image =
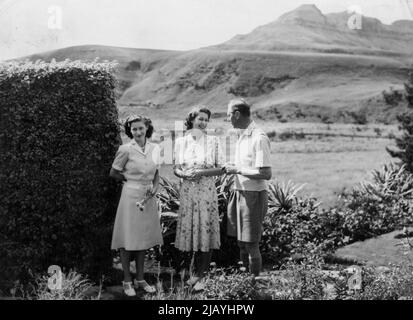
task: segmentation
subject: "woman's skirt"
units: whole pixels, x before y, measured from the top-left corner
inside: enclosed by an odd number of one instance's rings
[[[113,232],[111,249],[115,250],[122,248],[129,251],[145,250],[158,245],[162,245],[163,241],[160,223],[160,214],[158,208],[156,197],[150,198],[145,204],[141,211],[135,202],[143,200],[147,191],[151,184],[139,184],[139,182],[126,182],[123,186],[122,192],[117,211]]]
[[[218,202],[218,198],[213,177],[202,177],[199,181],[195,182],[183,180],[180,190],[180,206],[177,224],[175,244],[175,247],[182,251],[200,251],[207,252],[213,249],[220,249],[220,243],[219,219]]]

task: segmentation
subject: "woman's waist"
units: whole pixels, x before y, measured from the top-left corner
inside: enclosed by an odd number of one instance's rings
[[[153,184],[154,183],[150,180],[127,180],[124,184],[125,187],[134,188],[147,188],[152,186]]]
[[[201,176],[200,178],[195,180],[181,179],[181,182],[187,184],[193,184],[191,185],[198,184],[215,184],[214,177],[210,176]]]

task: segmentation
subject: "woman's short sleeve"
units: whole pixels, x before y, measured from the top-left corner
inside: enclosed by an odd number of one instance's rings
[[[121,145],[116,153],[115,158],[111,167],[117,170],[122,171],[128,160],[128,155],[129,157],[128,150],[128,146],[126,145]]]

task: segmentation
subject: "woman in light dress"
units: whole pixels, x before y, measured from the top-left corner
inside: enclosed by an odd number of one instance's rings
[[[215,184],[213,176],[221,175],[223,172],[220,166],[224,161],[218,137],[207,134],[206,130],[211,114],[207,107],[197,106],[189,113],[185,123],[187,130],[184,135],[176,140],[174,153],[175,157],[174,174],[181,178],[180,197],[180,205],[176,232],[175,247],[182,251],[195,253],[195,274],[186,282],[196,290],[202,290],[204,286],[202,279],[208,269],[211,260],[212,250],[220,248],[220,236],[219,223],[218,200]]]
[[[116,154],[110,173],[110,177],[124,182],[115,220],[111,249],[120,251],[120,256],[124,275],[123,288],[126,296],[136,296],[135,288],[140,288],[149,293],[155,292],[155,288],[147,283],[144,279],[144,263],[146,250],[157,245],[162,245],[163,241],[157,202],[155,196],[159,186],[160,150],[159,146],[148,141],[152,134],[153,127],[150,119],[139,116],[130,116],[125,123],[125,134],[132,139],[129,143],[120,146]],[[136,260],[136,277],[133,287],[130,269],[131,256]],[[142,206],[137,205],[144,200],[146,200]]]

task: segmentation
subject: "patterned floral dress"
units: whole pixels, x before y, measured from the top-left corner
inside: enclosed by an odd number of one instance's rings
[[[220,243],[219,219],[218,204],[218,199],[213,177],[202,177],[197,181],[181,180],[180,197],[180,206],[176,232],[175,247],[182,251],[198,251],[207,252],[213,249],[220,249]],[[214,136],[209,136],[205,134],[197,140],[188,132],[185,136],[177,139],[175,146],[175,164],[179,164],[183,170],[191,168],[201,168],[199,169],[213,168],[223,163],[223,156],[218,138]]]

